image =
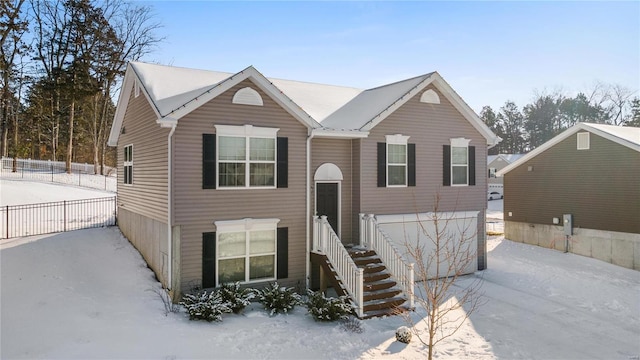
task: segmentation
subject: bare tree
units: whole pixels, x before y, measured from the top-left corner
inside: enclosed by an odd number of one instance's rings
[[[620,126],[626,123],[631,118],[631,102],[636,92],[620,84],[613,84],[608,87],[608,90],[605,96],[609,103],[608,108],[610,112],[610,120],[613,125]]]
[[[405,312],[404,317],[420,341],[428,347],[428,359],[432,359],[435,346],[442,341],[454,335],[474,311],[482,305],[482,277],[472,277],[462,285],[460,281],[462,276],[474,270],[477,258],[476,236],[478,232],[472,221],[454,220],[446,213],[439,212],[440,195],[435,195],[434,208],[430,221],[419,221],[418,235],[414,241],[405,241],[407,252],[415,261],[414,267],[416,283],[414,294],[416,302],[426,310],[428,316],[417,323]],[[416,325],[422,322],[426,324],[427,334],[416,330]],[[464,310],[458,316],[460,308]]]

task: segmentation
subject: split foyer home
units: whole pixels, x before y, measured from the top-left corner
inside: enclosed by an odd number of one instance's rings
[[[155,272],[160,281],[177,295],[194,287],[209,288],[234,280],[256,287],[276,280],[282,285],[308,287],[330,280],[340,292],[350,295],[361,317],[383,309],[381,297],[389,297],[388,304],[412,306],[413,265],[403,249],[403,229],[418,221],[433,222],[438,215],[459,226],[450,227],[473,238],[473,264],[467,272],[486,268],[485,219],[487,186],[486,151],[500,140],[436,72],[367,90],[266,78],[252,66],[234,74],[133,62],[128,65],[109,140],[118,150],[118,225]],[[412,235],[410,241],[419,241],[419,235]],[[357,245],[350,250],[344,246]]]
[[[591,257],[629,268],[640,270],[640,128],[586,123],[580,123],[568,129],[498,172],[504,179],[504,204],[505,238],[515,241],[552,248]]]

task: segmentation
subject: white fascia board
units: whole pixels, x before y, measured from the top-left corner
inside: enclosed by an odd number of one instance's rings
[[[531,151],[519,159],[500,170],[496,174],[496,176],[502,176],[507,173],[525,163],[539,154],[554,146],[560,142],[564,140],[578,131],[584,127],[579,126],[582,124],[578,124],[561,133],[555,137],[549,140],[542,145]]]
[[[425,88],[431,83],[433,82],[434,77],[434,73],[410,90],[388,107],[366,123],[359,130],[365,131],[369,131],[372,129],[407,102],[407,101],[415,96],[419,92]]]
[[[234,86],[247,79],[251,79],[258,87],[269,95],[283,108],[295,118],[309,128],[313,128],[321,126],[316,121],[296,104],[252,66],[249,67],[233,75],[212,87],[199,96],[189,101],[166,115],[178,119],[182,118],[194,110],[225,92]]]
[[[468,121],[487,141],[487,144],[490,148],[498,144],[502,139],[493,132],[479,117],[471,108],[453,89],[437,72],[432,75],[434,78],[433,82],[436,87]]]
[[[159,124],[162,117],[144,85],[132,66],[128,63],[120,94],[118,100],[110,133],[107,144],[110,146],[117,146],[118,139],[123,125],[124,116],[125,116],[131,94],[132,93],[137,81],[140,89],[149,103],[157,118]]]
[[[367,138],[369,134],[369,131],[349,130],[344,130],[324,128],[316,128],[312,130],[312,136],[315,138],[337,138],[348,139]]]

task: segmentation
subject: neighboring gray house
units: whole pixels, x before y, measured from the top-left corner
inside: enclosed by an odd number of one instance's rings
[[[487,183],[485,161],[488,148],[500,140],[436,72],[368,90],[267,78],[252,67],[234,74],[156,65],[136,62],[128,65],[109,140],[118,150],[118,223],[124,235],[137,247],[163,284],[174,292],[174,298],[193,287],[213,287],[231,280],[257,286],[278,280],[280,284],[310,286],[314,272],[323,266],[311,262],[321,254],[337,273],[329,275],[340,279],[338,286],[355,300],[360,317],[382,309],[367,302],[383,295],[366,293],[372,274],[363,275],[352,259],[337,258],[348,253],[343,244],[361,244],[378,253],[389,270],[378,277],[392,277],[408,301],[408,265],[406,261],[384,258],[379,247],[394,243],[398,249],[405,239],[380,235],[380,228],[391,234],[416,219],[416,213],[427,219],[434,209],[435,194],[441,195],[438,210],[454,223],[471,224],[478,264],[468,271],[486,268],[485,219]],[[399,304],[396,292],[390,295],[393,305]]]
[[[487,157],[488,179],[489,186],[495,184],[499,185],[503,185],[503,178],[496,176],[497,172],[501,170],[510,164],[516,161],[521,158],[525,154],[500,154],[496,155],[490,155]]]
[[[505,198],[504,203],[505,239],[557,249],[595,258],[629,268],[640,269],[640,128],[583,123],[578,123],[500,171],[498,175],[504,177]]]

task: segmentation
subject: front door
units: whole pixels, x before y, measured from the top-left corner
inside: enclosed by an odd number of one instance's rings
[[[316,215],[319,216],[326,215],[329,223],[332,227],[336,234],[340,235],[339,230],[339,188],[338,183],[316,183]]]

